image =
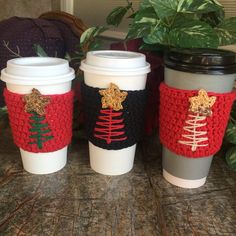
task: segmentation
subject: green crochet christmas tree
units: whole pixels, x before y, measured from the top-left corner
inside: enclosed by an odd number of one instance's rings
[[[34,139],[34,141],[28,143],[31,144],[37,144],[38,148],[41,149],[42,149],[43,145],[43,143],[53,138],[53,137],[54,136],[50,135],[51,131],[49,127],[48,123],[45,123],[45,116],[41,116],[36,113],[37,112],[31,112],[32,116],[30,118],[31,123],[30,121],[31,126],[30,131],[32,133],[30,136],[31,139]]]
[[[31,128],[29,130],[31,134],[29,137],[34,140],[28,143],[31,144],[36,144],[40,150],[43,148],[43,143],[53,138],[52,134],[51,136],[51,131],[47,122],[45,122],[46,117],[45,116],[46,113],[45,108],[50,102],[50,98],[48,97],[42,96],[40,92],[36,89],[32,89],[32,93],[23,96],[23,100],[25,103],[25,111],[31,114],[32,114],[29,119],[30,119],[30,124]]]

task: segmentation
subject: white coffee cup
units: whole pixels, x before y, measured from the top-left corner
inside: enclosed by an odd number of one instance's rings
[[[106,50],[104,51],[94,51],[88,52],[85,60],[81,64],[81,68],[84,72],[84,80],[86,85],[95,88],[108,88],[111,82],[112,83],[116,84],[120,90],[126,90],[130,91],[139,90],[145,90],[147,74],[150,70],[150,66],[146,61],[145,55],[138,53],[126,51],[120,51]],[[135,155],[136,144],[129,147],[118,150],[107,150],[97,146],[89,141],[89,151],[91,168],[97,172],[106,175],[118,175],[126,173],[132,169]]]
[[[23,58],[17,58],[8,61],[6,68],[1,71],[1,80],[5,82],[7,89],[11,92],[19,94],[30,94],[33,88],[37,89],[43,95],[63,94],[69,92],[71,89],[71,82],[75,77],[74,70],[69,67],[68,61],[59,58],[43,57],[27,57]],[[67,146],[59,150],[51,152],[42,153],[35,153],[24,150],[20,148],[21,155],[24,169],[29,172],[35,174],[47,174],[55,172],[61,169],[66,165],[67,159]]]

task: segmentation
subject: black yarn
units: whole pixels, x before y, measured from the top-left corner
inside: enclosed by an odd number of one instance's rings
[[[117,150],[125,148],[133,145],[142,139],[144,132],[144,112],[146,100],[146,90],[128,91],[128,95],[125,100],[122,104],[123,108],[121,118],[123,118],[125,127],[124,128],[125,134],[127,137],[127,139],[123,141],[114,141],[109,144],[104,140],[94,137],[94,129],[98,120],[98,117],[102,108],[101,100],[101,96],[99,93],[100,88],[95,88],[85,85],[85,83],[82,83],[81,90],[82,94],[83,110],[85,121],[86,132],[88,140],[94,144],[94,145],[104,149],[113,150]]]

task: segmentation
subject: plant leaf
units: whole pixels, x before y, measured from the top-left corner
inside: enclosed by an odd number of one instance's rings
[[[144,9],[152,7],[151,2],[150,4],[150,0],[144,0],[140,3],[139,10],[139,11]]]
[[[89,43],[87,42],[99,35],[107,29],[106,27],[101,26],[98,26],[89,28],[81,35],[80,40],[80,44],[82,44]]]
[[[236,147],[231,147],[226,153],[226,161],[229,166],[232,170],[236,171]]]
[[[176,0],[149,0],[150,3],[154,9],[157,14],[157,16],[161,19],[166,17],[175,15],[177,13],[178,1]]]
[[[170,16],[174,16],[178,13],[190,13],[195,14],[212,12],[222,10],[223,7],[217,1],[209,0],[164,0],[166,1],[160,0],[149,0],[150,3],[156,12],[159,18],[162,19]]]
[[[212,26],[212,27],[216,27],[218,25],[224,20],[225,14],[224,10],[222,9],[220,9],[217,11],[204,13],[200,14],[199,18],[200,20],[205,22]]]
[[[154,44],[169,45],[169,29],[162,25],[157,26],[159,27],[153,27],[151,31],[148,35],[143,38],[143,41],[147,44]]]
[[[132,6],[132,3],[129,3],[126,7],[120,6],[117,7],[110,12],[106,19],[106,21],[108,25],[112,25],[117,27],[121,22],[123,18],[128,11]]]
[[[38,44],[33,44],[33,49],[38,57],[47,57],[48,55],[47,54],[42,47]]]
[[[131,28],[129,30],[126,38],[128,39],[132,39],[139,38],[143,37],[149,34],[151,29],[150,25],[146,23],[138,23],[136,24],[132,24]]]
[[[67,51],[64,57],[67,61],[71,62],[72,61],[72,57],[71,56]]]
[[[93,27],[89,28],[85,31],[83,33],[80,38],[80,44],[84,44],[87,40],[88,42],[88,40],[93,34],[95,30],[96,32],[96,27]]]
[[[236,42],[236,17],[232,17],[227,19],[226,19],[218,25],[215,29],[219,38],[219,43],[220,45],[224,45],[235,44]]]
[[[175,47],[190,48],[217,48],[219,44],[218,38],[216,33],[213,28],[206,23],[198,20],[193,20],[189,21],[184,18],[181,18],[175,22],[174,27],[170,32],[169,34],[170,44],[171,45]]]
[[[236,125],[236,101],[234,101],[231,111],[230,115],[231,117],[231,119],[233,119]]]
[[[146,23],[157,24],[157,23],[159,20],[156,13],[152,7],[149,7],[138,11],[135,16],[134,21],[136,23]]]
[[[8,111],[6,106],[4,107],[0,107],[0,118],[1,118],[6,114],[7,114]]]
[[[147,36],[150,32],[152,27],[157,26],[155,25],[159,24],[160,20],[158,20],[157,16],[153,8],[152,7],[148,7],[137,12],[133,23],[129,29],[129,30],[128,34],[126,38],[129,39],[139,38]]]
[[[231,120],[228,124],[225,134],[225,139],[229,142],[233,144],[236,144],[236,125],[232,123],[232,122]]]
[[[224,8],[220,4],[211,0],[180,0],[177,8],[177,12],[186,13],[204,13],[218,11],[218,10]]]
[[[133,13],[126,18],[133,19],[135,18],[137,12],[135,12]]]
[[[89,51],[93,51],[101,49],[102,45],[103,45],[103,41],[99,39],[95,39],[97,40],[92,41],[89,46]]]

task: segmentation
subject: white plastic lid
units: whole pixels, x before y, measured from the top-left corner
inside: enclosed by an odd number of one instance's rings
[[[146,62],[146,58],[144,54],[140,53],[133,52],[127,51],[106,50],[102,51],[91,51],[87,53],[86,59],[82,61],[80,69],[86,72],[108,75],[128,75],[145,74],[150,72],[150,65]]]
[[[1,71],[1,79],[7,83],[19,84],[30,85],[51,84],[60,83],[70,81],[75,78],[74,69],[70,68],[67,60],[59,58],[47,57],[26,57],[22,58],[11,59],[7,63],[7,67]]]

